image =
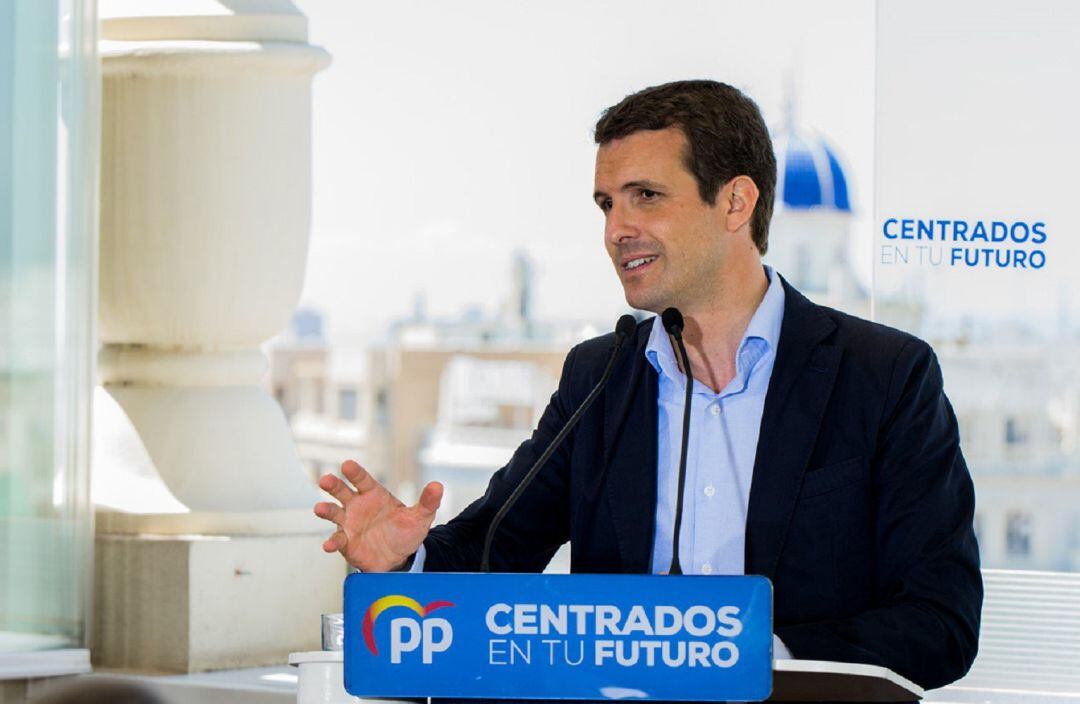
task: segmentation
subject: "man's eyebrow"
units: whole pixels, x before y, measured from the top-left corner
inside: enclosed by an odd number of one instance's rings
[[[620,191],[625,191],[638,189],[655,190],[662,190],[663,186],[657,182],[645,179],[646,180],[636,180],[625,183],[620,189]]]
[[[623,192],[630,190],[642,189],[649,190],[663,190],[663,186],[656,182],[647,179],[643,180],[635,180],[627,182],[621,186],[619,190]],[[593,193],[593,200],[595,201],[608,196],[606,192],[598,190]]]

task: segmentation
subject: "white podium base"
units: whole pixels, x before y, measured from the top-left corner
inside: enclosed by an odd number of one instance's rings
[[[289,655],[289,664],[299,669],[296,704],[352,704],[363,700],[348,694],[344,688],[344,668],[342,651],[311,651],[307,652],[294,652]]]

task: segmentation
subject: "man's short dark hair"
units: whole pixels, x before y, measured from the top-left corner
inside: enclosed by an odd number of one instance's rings
[[[658,130],[676,126],[682,130],[688,145],[684,158],[685,165],[697,182],[700,198],[711,206],[715,204],[720,188],[731,179],[741,175],[749,176],[759,189],[759,198],[751,219],[751,236],[759,252],[765,255],[776,187],[776,161],[770,136],[760,111],[754,102],[732,86],[711,80],[692,80],[674,82],[647,88],[624,98],[621,102],[604,110],[595,128],[595,142],[601,145],[643,130]]]

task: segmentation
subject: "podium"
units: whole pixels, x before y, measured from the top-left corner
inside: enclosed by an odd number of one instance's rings
[[[583,574],[579,575],[390,573],[351,575],[346,579],[342,650],[292,654],[289,663],[300,667],[299,704],[358,701],[357,697],[402,701],[477,700],[804,701],[914,701],[924,694],[917,686],[883,667],[803,660],[773,661],[772,592],[770,581],[758,576],[730,577]]]

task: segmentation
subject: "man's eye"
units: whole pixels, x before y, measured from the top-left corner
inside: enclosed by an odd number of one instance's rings
[[[598,205],[603,212],[606,213],[611,210],[612,206],[612,199],[603,199],[598,202]]]
[[[639,193],[642,198],[646,200],[652,200],[661,195],[657,192],[652,190],[646,189],[641,189]]]

